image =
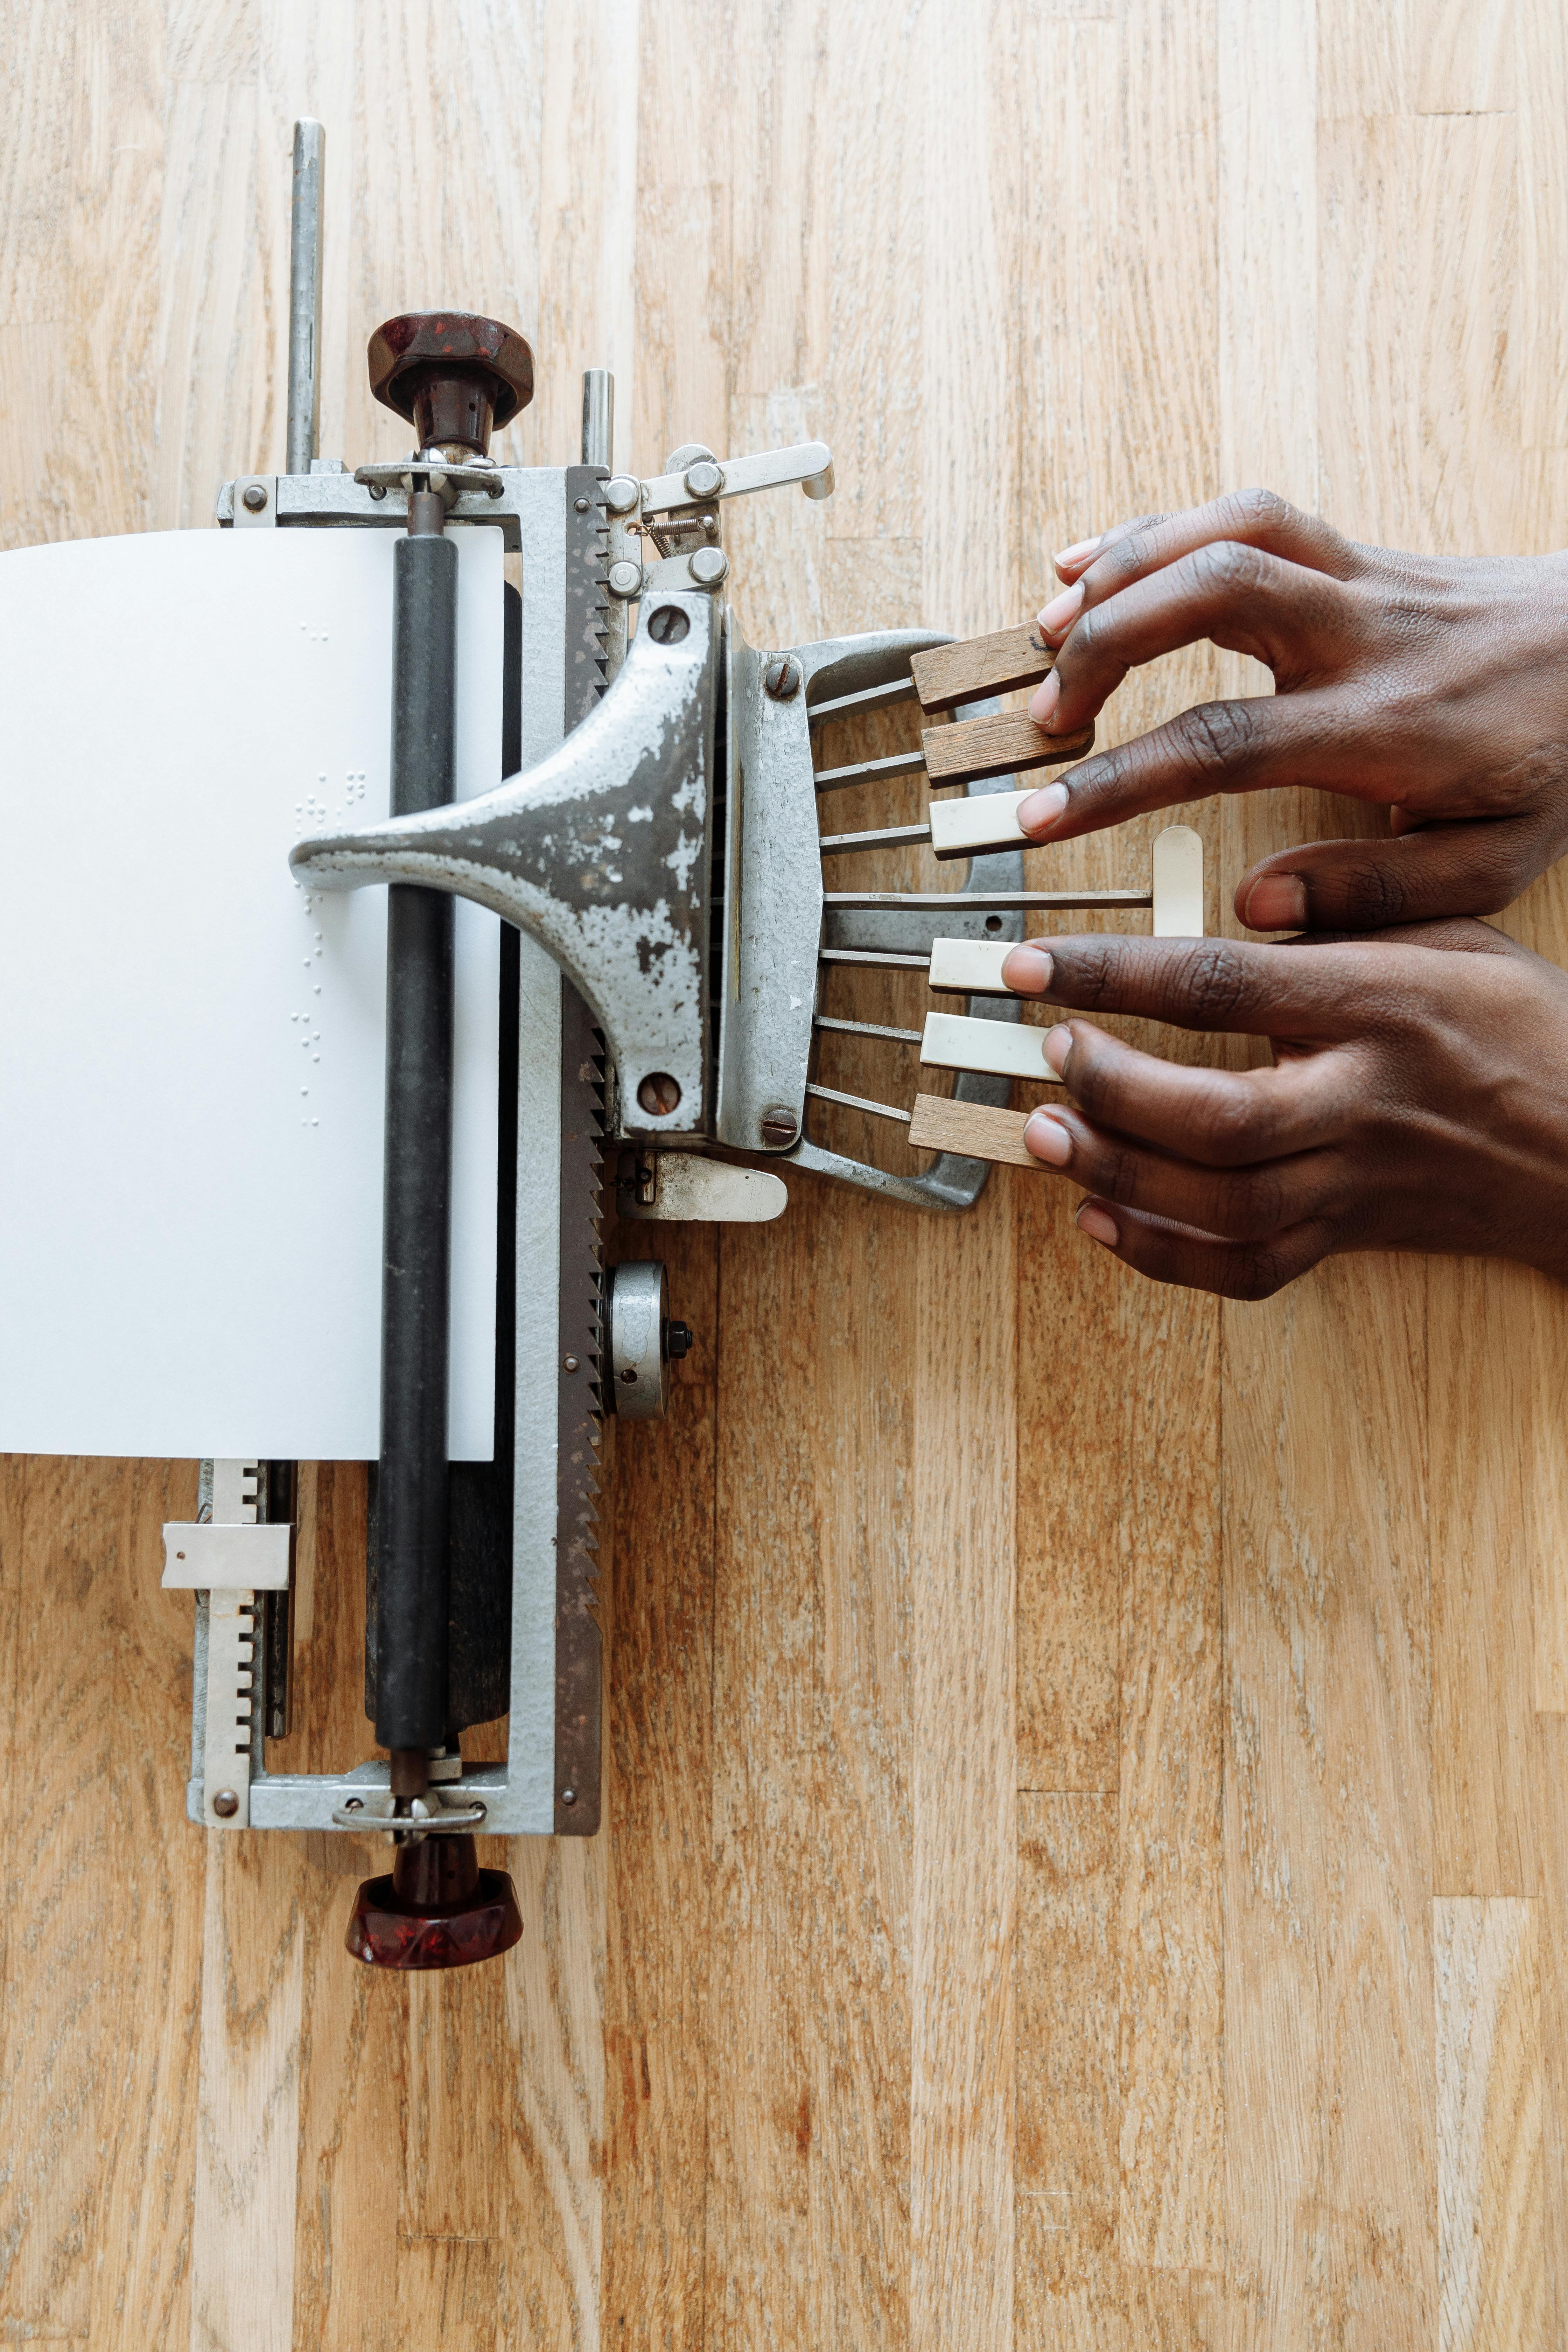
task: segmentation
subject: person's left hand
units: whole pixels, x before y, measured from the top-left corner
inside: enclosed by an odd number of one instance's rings
[[[1051,1030],[1045,1048],[1071,1100],[1037,1109],[1025,1130],[1029,1150],[1088,1191],[1079,1227],[1149,1276],[1251,1301],[1268,1297],[1330,1254],[1365,1249],[1429,1251],[1511,1257],[1568,1280],[1568,975],[1479,921],[1452,920],[1374,934],[1278,944],[1087,935],[1029,943],[1014,950],[1003,968],[1009,987],[1077,1011],[1148,1015],[1185,1028],[1268,1036],[1274,1066],[1238,1072],[1172,1064],[1132,1048],[1080,1017]]]

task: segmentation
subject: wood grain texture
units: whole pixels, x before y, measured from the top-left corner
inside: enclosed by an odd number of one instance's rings
[[[1041,1164],[1026,1148],[1022,1136],[1028,1114],[917,1093],[910,1119],[910,1142],[921,1150],[955,1151],[973,1158],[1039,1171]]]
[[[1546,2342],[1542,2063],[1536,1904],[1516,1898],[1439,1898],[1434,1905],[1436,2028],[1439,2311],[1438,2342],[1444,2352],[1480,2352]]]
[[[512,1847],[526,1935],[500,1969],[441,1986],[377,1981],[341,1948],[353,1885],[386,1851],[352,1839],[206,1841],[184,1822],[190,1604],[158,1589],[158,1522],[192,1509],[193,1465],[0,1464],[0,1747],[11,1832],[0,1916],[0,2337],[63,2345],[626,2347],[1257,2347],[1552,2345],[1568,2328],[1568,1303],[1515,1269],[1350,1258],[1255,1308],[1142,1286],[1073,1230],[1071,1181],[998,1165],[976,1217],[949,1224],[792,1175],[788,1213],[767,1228],[629,1230],[614,1249],[660,1254],[697,1339],[664,1426],[617,1430],[606,1516],[606,1829],[595,1845]],[[692,438],[724,455],[820,436],[835,449],[837,496],[742,500],[725,524],[736,612],[754,645],[922,624],[979,647],[1051,593],[1050,551],[1123,519],[1266,481],[1358,536],[1437,553],[1567,541],[1568,35],[1556,1],[959,0],[521,6],[86,0],[14,10],[0,162],[0,543],[207,522],[218,477],[280,459],[289,124],[303,110],[328,123],[322,446],[355,461],[403,446],[364,384],[364,336],[394,309],[454,299],[510,318],[536,344],[538,394],[502,446],[540,463],[574,457],[581,367],[617,373],[616,464],[647,474]],[[299,1717],[279,1764],[345,1764],[362,1756],[363,1472],[318,1464],[301,1480]],[[1216,933],[1245,865],[1289,841],[1376,829],[1357,806],[1299,793],[1198,803]],[[1130,675],[1100,722],[1110,746],[1196,702],[1270,684],[1241,657],[1192,646]],[[1031,887],[1100,888],[1145,870],[1156,818],[1026,855]],[[824,1042],[824,1082],[884,1100],[915,1093],[912,1048],[839,1036]],[[828,1011],[918,1026],[921,976],[834,972]],[[1501,920],[1540,952],[1568,957],[1568,881],[1554,872]],[[828,762],[911,751],[914,709],[826,730]],[[895,1139],[830,1107],[824,1140],[911,1170],[934,1126]],[[953,887],[923,847],[857,861],[854,887]],[[845,829],[911,822],[923,787],[912,777],[861,786]],[[1120,1022],[1135,1043],[1193,1060],[1249,1049]]]
[[[981,717],[923,731],[922,739],[928,775],[933,785],[959,783],[1016,773],[1079,758],[1093,746],[1093,726],[1059,737],[1048,735],[1024,712],[1007,712],[990,717]]]
[[[910,666],[920,703],[926,712],[949,711],[965,701],[1005,693],[1037,681],[1053,667],[1054,654],[1034,622],[976,638],[961,641],[915,656]]]

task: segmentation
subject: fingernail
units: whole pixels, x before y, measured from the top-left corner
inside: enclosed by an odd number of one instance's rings
[[[1055,565],[1059,568],[1078,562],[1091,553],[1100,543],[1101,534],[1074,544],[1058,552],[1053,559]]]
[[[1242,919],[1249,928],[1266,930],[1303,928],[1307,920],[1307,900],[1304,881],[1297,875],[1278,874],[1263,876],[1254,884],[1248,895]]]
[[[1068,1027],[1059,1024],[1051,1029],[1045,1038],[1043,1049],[1046,1060],[1057,1076],[1061,1077],[1073,1045],[1072,1034]]]
[[[1041,683],[1035,692],[1029,706],[1029,716],[1039,725],[1048,730],[1059,698],[1059,685],[1054,669]]]
[[[1024,1140],[1026,1148],[1036,1158],[1051,1166],[1059,1168],[1066,1165],[1071,1155],[1071,1137],[1062,1122],[1044,1112],[1037,1111],[1027,1120],[1024,1133]]]
[[[1108,1247],[1115,1247],[1119,1240],[1118,1228],[1110,1215],[1096,1205],[1086,1203],[1077,1213],[1075,1223],[1080,1232]]]
[[[1044,607],[1038,616],[1040,626],[1048,635],[1065,633],[1083,604],[1086,593],[1085,583],[1081,581],[1066,589]]]
[[[1047,950],[1032,942],[1013,949],[1005,959],[1001,971],[1003,979],[1008,988],[1025,995],[1043,995],[1049,987],[1053,967],[1051,955]]]
[[[1018,804],[1018,821],[1021,828],[1026,835],[1042,834],[1056,823],[1066,811],[1069,798],[1068,788],[1062,782],[1055,782],[1034,792]]]

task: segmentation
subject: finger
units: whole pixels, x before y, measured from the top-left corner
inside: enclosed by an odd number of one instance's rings
[[[1080,610],[1118,593],[1131,583],[1210,543],[1226,541],[1259,547],[1299,565],[1349,580],[1362,568],[1358,551],[1321,519],[1302,512],[1271,491],[1250,488],[1180,512],[1148,515],[1119,522],[1099,536],[1060,551],[1054,564],[1068,591],[1047,604],[1039,617],[1047,635],[1062,635]],[[1072,595],[1081,581],[1082,596]]]
[[[1075,1102],[1094,1128],[1213,1169],[1244,1168],[1333,1146],[1346,1138],[1358,1121],[1361,1088],[1352,1058],[1342,1052],[1290,1057],[1277,1066],[1244,1071],[1170,1063],[1134,1048],[1084,1022],[1075,1021],[1047,1034],[1047,1054]]]
[[[1128,586],[1109,600],[1090,604],[1069,624],[1052,670],[1031,702],[1031,714],[1049,731],[1068,731],[1088,723],[1131,669],[1200,639],[1250,655],[1292,683],[1342,662],[1359,618],[1343,583],[1243,542],[1221,541],[1206,545]]]
[[[1332,1227],[1314,1219],[1258,1242],[1234,1242],[1196,1232],[1169,1222],[1090,1200],[1077,1213],[1079,1230],[1153,1280],[1206,1291],[1235,1300],[1258,1301],[1268,1297],[1317,1264],[1334,1245]]]
[[[1051,1105],[1035,1111],[1025,1129],[1025,1145],[1037,1158],[1101,1199],[1233,1240],[1264,1240],[1280,1229],[1328,1213],[1342,1192],[1339,1156],[1328,1149],[1300,1152],[1237,1170],[1215,1169],[1152,1150],[1135,1140],[1100,1129],[1070,1106]]]
[[[1095,755],[1019,803],[1019,822],[1027,839],[1056,841],[1103,828],[1138,814],[1223,793],[1302,785],[1371,797],[1379,773],[1366,735],[1351,723],[1342,691],[1333,688],[1196,706],[1139,739]]]
[[[1559,855],[1561,827],[1548,811],[1516,817],[1430,826],[1390,839],[1317,842],[1277,853],[1251,867],[1236,887],[1235,903],[1237,917],[1253,929],[1371,930],[1457,916],[1495,913],[1510,904]]]
[[[1341,1039],[1359,1034],[1408,993],[1413,980],[1407,959],[1399,950],[1353,943],[1314,947],[1307,953],[1287,945],[1216,939],[1180,940],[1095,933],[1031,941],[1010,951],[1004,962],[1004,977],[1010,990],[1089,1013],[1138,1013],[1191,1029],[1311,1041]]]

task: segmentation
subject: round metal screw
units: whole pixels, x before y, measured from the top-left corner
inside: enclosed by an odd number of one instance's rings
[[[798,1123],[793,1113],[784,1106],[773,1106],[765,1109],[761,1118],[760,1129],[763,1141],[769,1146],[784,1147],[794,1141],[798,1130]]]
[[[610,512],[618,515],[631,511],[640,504],[640,485],[635,478],[618,474],[611,477],[604,485],[605,501]]]
[[[715,587],[726,577],[729,568],[728,559],[721,549],[715,547],[698,549],[689,559],[689,570],[691,577],[700,586]]]
[[[651,1117],[668,1117],[678,1108],[681,1099],[681,1088],[671,1074],[658,1072],[647,1075],[640,1083],[637,1091],[637,1100],[643,1110]]]
[[[628,600],[640,596],[643,582],[643,568],[639,562],[627,559],[620,559],[611,565],[607,576],[607,583],[612,593],[620,599]]]
[[[563,1358],[563,1370],[569,1373],[574,1373],[579,1368],[579,1360],[576,1356],[569,1354]]]
[[[790,700],[799,692],[803,677],[802,665],[792,656],[780,656],[770,660],[764,672],[764,689],[773,699]]]
[[[632,1385],[637,1382],[638,1376],[637,1368],[629,1366],[620,1373],[619,1377],[623,1384]]]
[[[213,1811],[224,1820],[233,1818],[239,1811],[239,1798],[234,1790],[225,1789],[216,1793],[212,1801]]]
[[[266,488],[258,482],[251,482],[243,492],[243,503],[247,511],[257,513],[265,509],[268,502],[268,493]]]
[[[573,1789],[565,1789],[561,1791],[560,1801],[563,1806],[570,1808],[576,1802],[576,1791]]]
[[[672,646],[682,641],[689,633],[689,622],[688,614],[678,605],[662,605],[656,608],[646,623],[647,633],[653,642],[662,646]]]
[[[590,502],[586,497],[578,497],[574,501],[574,511],[581,515],[589,512]]]
[[[720,494],[723,486],[723,476],[718,465],[710,460],[701,460],[691,466],[684,474],[684,486],[691,499],[699,500],[711,499]]]

